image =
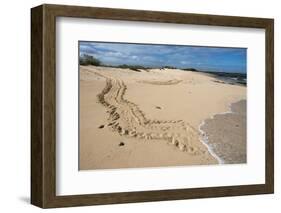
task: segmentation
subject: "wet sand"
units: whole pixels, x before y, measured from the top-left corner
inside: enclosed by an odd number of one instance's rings
[[[246,118],[246,100],[241,100],[241,101],[231,104],[231,112],[216,115],[209,119],[205,120],[203,124],[200,129],[205,132],[204,138],[205,142],[215,154],[223,163],[228,164],[232,164],[247,163],[247,157],[246,153],[247,149],[246,142],[246,125],[247,127]]]

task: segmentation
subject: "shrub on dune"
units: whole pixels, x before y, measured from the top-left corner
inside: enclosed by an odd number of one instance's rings
[[[82,65],[90,65],[99,66],[101,65],[101,61],[97,59],[90,55],[84,54],[83,55],[79,57],[79,64]]]

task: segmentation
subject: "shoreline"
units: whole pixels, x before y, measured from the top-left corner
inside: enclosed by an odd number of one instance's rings
[[[217,160],[219,165],[224,163],[223,159],[222,159],[214,152],[212,148],[208,143],[208,137],[207,137],[205,132],[200,128],[205,125],[205,120],[203,120],[201,124],[200,124],[198,129],[201,135],[198,137],[200,137],[199,139],[201,143],[205,146],[206,146],[207,149],[211,156],[212,156]]]
[[[238,112],[234,112],[233,109],[232,110],[234,104],[237,104],[243,101],[248,101],[245,99],[241,99],[241,100],[233,102],[228,105],[228,110],[224,112],[219,113],[215,113],[210,116],[210,117],[203,120],[202,121],[199,125],[198,129],[200,133],[200,140],[207,148],[209,152],[218,162],[218,164],[229,164],[229,162],[227,162],[218,155],[219,154],[215,152],[214,149],[210,143],[208,133],[207,131],[202,129],[203,127],[207,125],[206,122],[206,121],[215,119],[215,116],[222,115],[232,114],[236,114]]]
[[[225,163],[224,160],[219,157],[214,151],[212,147],[208,143],[209,139],[206,132],[203,130],[202,129],[203,126],[207,124],[206,123],[205,121],[209,119],[214,119],[214,116],[218,115],[222,115],[226,114],[233,113],[231,107],[232,104],[240,101],[236,101],[237,102],[230,103],[228,106],[228,110],[224,112],[219,113],[215,113],[210,116],[210,117],[203,120],[199,125],[198,129],[201,135],[200,136],[200,140],[207,148],[209,152],[218,162],[218,164],[223,164]],[[244,99],[239,100],[241,101],[242,100]]]

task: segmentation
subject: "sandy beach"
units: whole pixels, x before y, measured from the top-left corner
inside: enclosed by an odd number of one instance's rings
[[[240,100],[246,100],[246,86],[233,84],[222,83],[213,76],[199,72],[185,71],[177,69],[158,69],[136,70],[117,68],[89,66],[80,66],[80,115],[79,170],[153,167],[168,166],[207,165],[222,163],[246,163],[246,119],[245,104]],[[230,111],[230,105],[233,113],[229,113],[226,119],[215,115]],[[223,136],[228,137],[226,146],[224,142]],[[203,141],[208,134],[207,144]]]

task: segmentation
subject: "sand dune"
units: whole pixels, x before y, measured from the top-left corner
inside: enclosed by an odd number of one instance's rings
[[[219,161],[209,152],[207,147],[201,142],[201,135],[198,129],[198,124],[203,120],[208,118],[213,112],[220,113],[232,101],[245,98],[245,87],[229,85],[216,85],[213,78],[209,76],[192,72],[171,70],[151,70],[147,72],[133,72],[128,69],[123,69],[96,67],[86,67],[80,66],[80,73],[80,169],[144,167],[151,166],[193,165],[202,164],[213,164]],[[201,98],[196,96],[201,93],[198,84],[219,96],[213,99],[219,103],[203,106],[207,109],[202,113]],[[187,104],[197,107],[199,112],[179,109]],[[146,100],[140,93],[147,92],[151,94]],[[172,113],[173,108],[179,108],[178,113]],[[223,92],[216,92],[221,89],[228,88]],[[152,101],[155,106],[152,111],[151,105]],[[174,89],[180,91],[179,93],[174,93]],[[171,105],[175,97],[178,99]],[[153,94],[158,91],[160,95]],[[208,100],[208,94],[204,94]]]

